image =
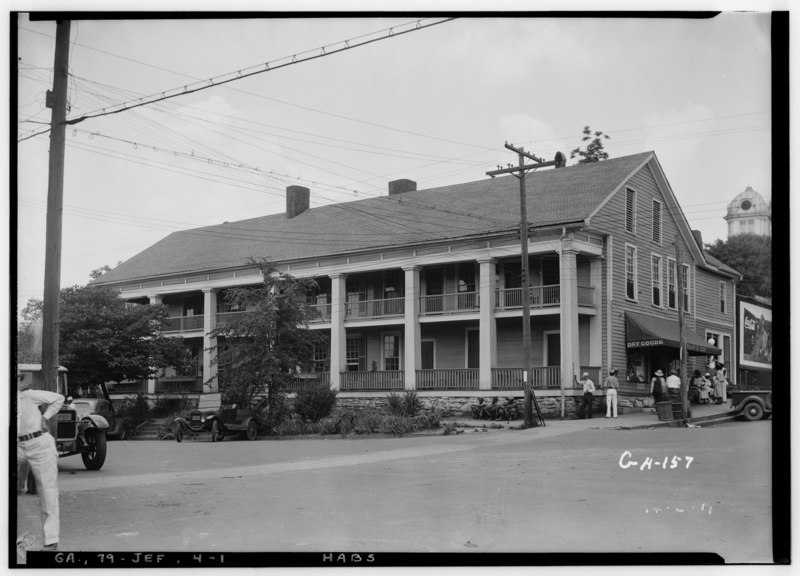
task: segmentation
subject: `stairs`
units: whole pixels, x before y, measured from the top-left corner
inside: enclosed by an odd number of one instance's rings
[[[159,421],[148,420],[138,426],[136,434],[128,438],[131,440],[158,440],[159,426]]]

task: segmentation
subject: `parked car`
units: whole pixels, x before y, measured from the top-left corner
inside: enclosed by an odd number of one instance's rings
[[[729,394],[732,409],[741,413],[747,420],[752,421],[769,418],[772,413],[772,394],[770,390],[737,390]]]
[[[256,439],[265,414],[266,404],[266,398],[256,402],[251,408],[240,408],[237,404],[221,405],[221,394],[202,394],[198,401],[198,407],[189,413],[188,418],[177,417],[173,425],[174,436],[177,442],[181,442],[186,435],[196,436],[201,433],[209,432],[212,442],[221,441],[227,435],[238,433],[243,437],[252,440]]]
[[[108,429],[106,433],[109,438],[123,440],[128,436],[122,419],[117,418],[113,404],[110,400],[102,398],[79,398],[77,399],[72,399],[71,404],[75,409],[79,417],[81,417],[91,414],[97,414],[105,418],[108,423]]]
[[[84,412],[83,406],[80,410],[72,404],[73,399],[69,396],[57,414],[49,421],[50,433],[55,439],[59,457],[65,457],[80,454],[86,468],[90,470],[99,470],[105,462],[107,453],[107,443],[106,432],[110,425],[103,415],[92,412]],[[23,379],[30,377],[33,387],[42,389],[41,364],[20,364],[17,369]],[[59,366],[57,380],[57,392],[66,396],[67,386],[67,369]]]

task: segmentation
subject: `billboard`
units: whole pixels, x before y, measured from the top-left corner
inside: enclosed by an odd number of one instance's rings
[[[739,300],[739,366],[743,368],[772,369],[772,313],[771,308],[753,303]]]

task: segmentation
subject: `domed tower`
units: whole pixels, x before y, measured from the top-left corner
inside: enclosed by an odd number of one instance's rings
[[[725,219],[728,224],[728,237],[744,233],[751,233],[766,236],[771,236],[771,200],[769,203],[757,192],[749,186],[728,204],[727,212]]]

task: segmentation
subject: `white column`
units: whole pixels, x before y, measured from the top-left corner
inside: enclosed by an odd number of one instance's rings
[[[492,369],[496,364],[497,353],[495,305],[496,273],[495,275],[496,261],[488,258],[478,260],[480,266],[479,281],[479,303],[480,309],[479,316],[480,336],[479,385],[481,390],[491,390],[492,378]]]
[[[339,390],[341,385],[341,377],[340,373],[346,369],[346,331],[344,327],[346,298],[346,274],[331,274],[331,322],[330,345],[330,379],[332,389]]]
[[[148,294],[147,296],[149,300],[149,305],[161,305],[163,302],[161,294]],[[149,378],[146,383],[147,389],[147,394],[155,394],[157,378]]]
[[[599,258],[595,258],[590,261],[590,282],[593,289],[592,293],[593,303],[597,313],[593,316],[589,316],[589,330],[590,334],[589,353],[589,363],[593,366],[602,366],[602,304],[601,300],[602,272],[602,260]],[[606,369],[611,368],[608,365]]]
[[[409,390],[416,390],[416,370],[420,369],[421,363],[421,332],[419,320],[420,302],[420,268],[415,266],[403,268],[405,275],[405,285],[404,348],[404,374],[405,388]]]
[[[572,249],[572,240],[569,236],[561,240],[560,261],[560,329],[561,351],[561,380],[563,388],[571,388],[573,384],[573,375],[580,377],[579,334],[578,321],[577,286],[577,268],[576,259],[577,251]]]
[[[219,383],[217,379],[217,365],[215,361],[217,354],[217,339],[210,333],[216,328],[217,300],[217,291],[214,289],[203,289],[204,297],[204,319],[203,342],[203,392],[213,393],[219,391]]]
[[[162,295],[160,294],[150,294],[147,296],[151,305],[158,305],[162,304]]]

